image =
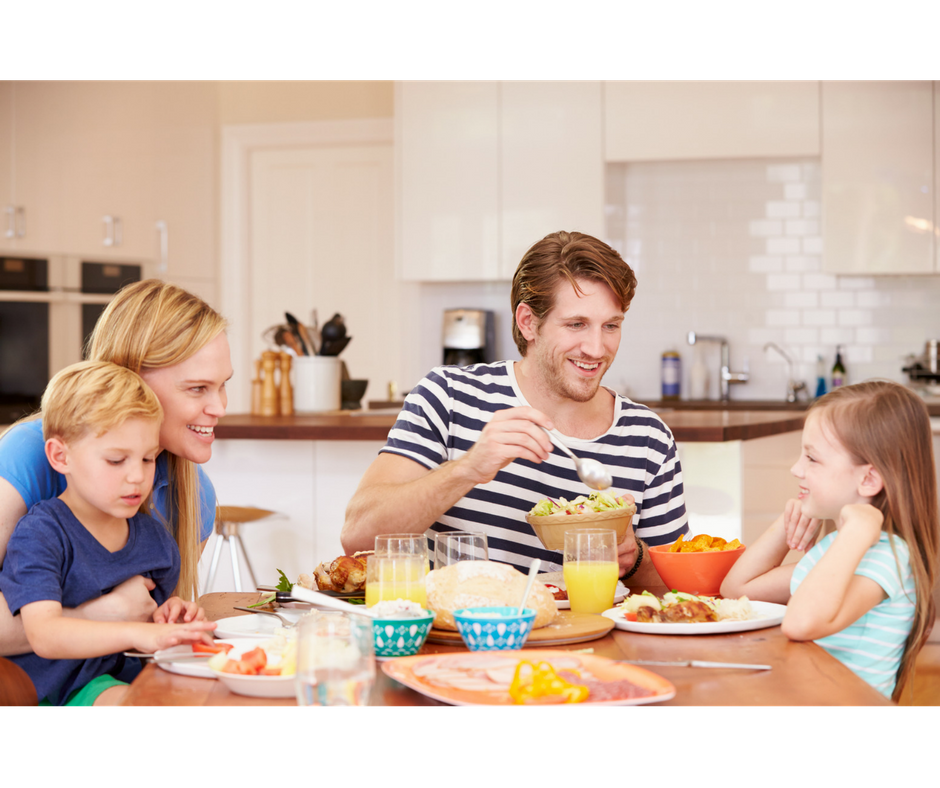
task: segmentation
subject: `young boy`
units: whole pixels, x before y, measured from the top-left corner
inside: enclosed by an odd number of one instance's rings
[[[42,415],[46,454],[52,468],[65,476],[68,488],[58,497],[38,503],[19,521],[9,543],[0,575],[0,587],[13,615],[20,614],[33,652],[12,657],[30,676],[41,700],[51,705],[109,705],[118,704],[141,667],[139,659],[123,657],[125,649],[148,653],[182,643],[208,640],[215,623],[207,622],[197,604],[171,596],[178,581],[180,562],[178,547],[166,528],[140,508],[151,494],[163,412],[156,395],[137,374],[109,362],[82,362],[62,370],[50,381],[42,399]],[[155,586],[151,592],[158,605],[153,620],[173,622],[182,612],[180,623],[105,622],[69,617],[62,612],[103,594],[136,574],[149,578]]]

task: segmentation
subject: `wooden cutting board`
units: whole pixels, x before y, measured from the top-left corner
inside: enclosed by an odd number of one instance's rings
[[[551,624],[532,631],[527,639],[524,647],[542,648],[547,646],[571,644],[601,638],[613,629],[615,623],[611,620],[599,615],[580,613],[575,613],[569,610],[560,610]],[[449,645],[462,645],[463,641],[459,632],[441,629],[432,628],[427,638],[428,642]]]

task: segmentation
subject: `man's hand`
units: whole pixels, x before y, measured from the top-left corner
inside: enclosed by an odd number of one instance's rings
[[[618,575],[622,576],[633,568],[637,558],[638,548],[635,532],[632,528],[628,528],[623,541],[618,545],[617,554],[619,569]]]
[[[101,621],[151,621],[158,606],[149,593],[156,587],[153,580],[136,575],[116,586],[110,593],[78,606],[85,618]]]
[[[480,438],[460,461],[475,485],[485,484],[491,481],[501,469],[516,459],[524,459],[537,463],[547,460],[552,451],[553,444],[542,428],[552,429],[553,425],[545,414],[531,407],[516,407],[497,411],[481,432]]]

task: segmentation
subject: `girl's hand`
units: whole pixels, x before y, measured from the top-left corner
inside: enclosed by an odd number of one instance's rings
[[[153,622],[158,623],[175,623],[179,621],[185,622],[205,620],[205,612],[193,601],[183,601],[178,595],[170,598],[153,612]]]
[[[875,545],[879,540],[884,520],[884,515],[880,510],[869,504],[848,504],[842,507],[840,514],[842,525],[841,530],[846,533],[857,533],[864,538],[869,546]]]
[[[802,513],[802,502],[797,499],[790,499],[785,506],[784,521],[785,536],[788,547],[792,550],[805,551],[812,545],[822,523],[819,519],[809,517]]]

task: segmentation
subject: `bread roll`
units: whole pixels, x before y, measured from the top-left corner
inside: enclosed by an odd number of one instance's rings
[[[434,626],[440,629],[458,630],[452,612],[464,608],[482,606],[519,606],[528,578],[509,565],[488,561],[463,561],[431,571],[426,575],[426,586],[429,608],[436,613]],[[557,615],[557,607],[550,591],[541,583],[537,581],[533,584],[526,606],[537,611],[533,629],[547,626]]]

